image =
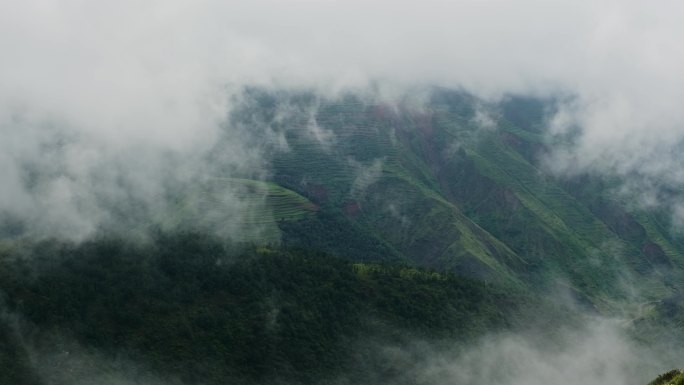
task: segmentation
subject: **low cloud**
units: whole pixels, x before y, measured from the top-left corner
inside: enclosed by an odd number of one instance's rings
[[[354,197],[357,197],[364,194],[367,188],[379,180],[382,175],[384,162],[384,158],[377,158],[368,164],[361,163],[353,158],[348,158],[348,163],[354,170],[355,175],[350,194]]]
[[[410,347],[385,347],[379,349],[380,361],[384,367],[399,368],[396,372],[391,371],[376,379],[379,383],[439,385],[443,384],[542,385],[556,383],[584,385],[604,384],[645,385],[660,374],[680,365],[674,352],[670,354],[640,345],[628,336],[618,320],[593,319],[580,328],[560,328],[555,331],[545,331],[488,335],[470,346],[453,349],[443,344],[417,343]]]
[[[87,234],[114,214],[100,201],[119,198],[155,204],[167,190],[168,174],[182,181],[212,169],[212,164],[201,158],[225,132],[225,117],[244,85],[315,90],[328,95],[374,87],[387,99],[426,84],[460,88],[493,102],[510,93],[538,96],[569,96],[551,125],[555,133],[577,132],[572,144],[554,149],[547,161],[549,168],[560,174],[584,172],[615,173],[633,179],[639,188],[657,182],[658,188],[680,188],[684,183],[680,148],[684,138],[684,114],[678,102],[684,97],[684,54],[680,42],[684,6],[672,0],[653,4],[636,1],[521,1],[399,2],[257,0],[248,4],[215,1],[124,1],[96,6],[84,0],[43,1],[32,0],[0,4],[0,137],[0,211],[6,216],[24,217],[47,232]],[[261,147],[254,150],[243,129],[228,133],[221,167],[264,176]],[[327,133],[312,121],[310,133],[327,143]]]

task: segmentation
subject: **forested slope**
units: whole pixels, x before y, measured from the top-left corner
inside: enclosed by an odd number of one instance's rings
[[[94,368],[77,364],[64,355],[76,345],[113,359],[123,355],[164,376],[192,383],[221,384],[227,381],[271,383],[277,381],[316,383],[358,371],[361,364],[367,372],[402,371],[377,353],[378,345],[402,346],[418,340],[470,341],[488,331],[511,329],[522,320],[523,313],[543,301],[489,284],[447,274],[394,265],[353,263],[317,252],[261,248],[234,248],[211,236],[194,233],[160,235],[148,245],[135,245],[121,239],[100,239],[77,245],[55,241],[30,244],[4,251],[0,257],[0,288],[5,296],[0,359],[12,370],[2,370],[0,380],[29,384],[35,377],[56,375],[77,378],[86,377]],[[46,358],[61,363],[59,368],[45,368]]]

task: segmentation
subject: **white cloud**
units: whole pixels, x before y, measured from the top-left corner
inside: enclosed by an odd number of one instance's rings
[[[559,328],[553,331],[533,331],[517,333],[490,334],[466,346],[453,348],[444,343],[440,344],[419,342],[410,347],[385,346],[378,349],[381,363],[387,367],[396,368],[396,372],[386,370],[368,383],[440,385],[444,384],[539,385],[561,383],[582,385],[607,384],[639,385],[645,384],[677,365],[677,352],[646,347],[629,338],[616,320],[595,319],[578,328]],[[353,383],[345,379],[339,383]]]
[[[684,96],[684,49],[680,43],[684,6],[675,1],[649,2],[629,1],[438,1],[306,1],[258,0],[250,2],[196,1],[122,1],[97,4],[83,0],[32,1],[0,1],[0,171],[3,181],[0,210],[22,211],[23,204],[51,211],[47,196],[26,192],[24,164],[63,162],[60,202],[70,206],[77,195],[95,185],[94,170],[111,168],[113,159],[125,180],[133,168],[138,174],[133,180],[146,182],[145,192],[164,190],[158,176],[169,151],[181,159],[207,150],[219,135],[219,124],[229,108],[227,94],[245,84],[306,87],[327,91],[364,88],[373,81],[392,85],[384,89],[400,89],[422,83],[463,88],[486,98],[497,98],[508,92],[542,95],[574,95],[573,103],[564,107],[568,122],[583,128],[577,144],[550,157],[555,171],[584,170],[641,174],[677,185],[684,182],[676,147],[684,138],[684,111],[679,105]],[[44,143],[59,135],[66,136],[63,156],[44,154]],[[240,133],[233,133],[233,148],[241,154],[249,153]],[[242,156],[224,160],[243,170],[260,162],[242,163]],[[251,153],[250,159],[258,158],[258,151]]]

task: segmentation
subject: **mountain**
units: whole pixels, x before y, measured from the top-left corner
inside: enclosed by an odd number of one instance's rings
[[[234,124],[252,125],[255,135],[281,136],[288,146],[271,150],[269,182],[298,193],[316,206],[316,213],[298,221],[278,221],[284,245],[321,250],[353,260],[399,262],[536,291],[566,290],[579,301],[599,312],[623,311],[635,303],[654,302],[682,290],[684,241],[670,230],[668,213],[645,210],[614,192],[620,187],[621,178],[592,175],[556,176],[545,170],[542,157],[571,138],[551,138],[542,129],[555,107],[554,101],[511,96],[496,104],[486,103],[464,92],[433,88],[422,100],[388,104],[357,94],[328,99],[312,93],[269,92],[261,89],[247,89],[242,106],[233,114]]]
[[[419,383],[407,373],[413,358],[394,354],[399,350],[419,355],[427,349],[419,343],[465,346],[485,334],[527,329],[545,336],[580,321],[579,313],[625,317],[632,334],[644,340],[659,338],[680,341],[684,304],[684,240],[673,228],[667,211],[643,208],[626,196],[615,193],[625,181],[617,176],[552,174],[544,165],[545,155],[573,141],[573,137],[551,137],[543,127],[557,105],[554,100],[510,96],[493,104],[464,92],[437,88],[421,91],[393,103],[361,92],[327,97],[314,92],[246,88],[226,123],[226,133],[207,158],[220,159],[236,128],[264,153],[265,173],[227,170],[200,177],[197,184],[177,192],[173,208],[124,234],[103,232],[81,243],[21,237],[13,232],[0,242],[0,366],[12,368],[0,374],[0,383],[57,384],[112,378],[114,383],[265,383]]]

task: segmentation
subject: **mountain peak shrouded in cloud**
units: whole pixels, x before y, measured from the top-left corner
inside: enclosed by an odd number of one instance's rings
[[[573,147],[554,159],[556,169],[599,167],[624,172],[644,167],[639,159],[681,140],[684,115],[681,111],[684,55],[680,44],[682,7],[677,1],[652,4],[634,1],[607,2],[575,1],[429,1],[425,2],[299,1],[260,0],[246,4],[216,1],[127,1],[97,5],[82,0],[5,2],[1,6],[0,116],[3,130],[10,130],[23,115],[23,121],[57,124],[81,136],[93,136],[108,147],[135,144],[183,151],[210,140],[225,109],[225,88],[249,84],[315,88],[326,91],[360,88],[377,81],[401,87],[430,84],[463,88],[479,96],[495,99],[506,93],[546,95],[567,94],[576,96],[575,102],[563,110],[564,122],[582,126],[582,136]],[[645,165],[644,173],[667,171],[667,159]],[[24,140],[35,141],[30,134]]]
[[[678,40],[683,9],[679,3],[531,1],[388,2],[259,0],[248,4],[216,1],[127,1],[97,5],[85,1],[67,0],[58,2],[32,1],[0,4],[0,88],[1,176],[5,182],[0,199],[0,210],[31,217],[72,217],[78,230],[87,232],[110,213],[102,210],[100,192],[93,192],[93,186],[109,184],[113,192],[122,178],[132,185],[145,184],[132,198],[155,202],[166,188],[162,176],[177,166],[168,167],[168,157],[174,157],[187,169],[181,179],[210,169],[203,156],[222,134],[241,156],[221,156],[225,167],[265,175],[258,150],[250,150],[241,130],[225,134],[228,113],[244,85],[293,89],[312,89],[325,95],[375,88],[378,97],[391,101],[427,85],[461,88],[488,101],[512,93],[563,98],[555,116],[549,120],[550,134],[564,135],[569,129],[579,133],[570,144],[557,149],[544,158],[547,168],[558,173],[597,172],[636,176],[625,189],[651,202],[658,192],[644,193],[653,178],[666,188],[680,186],[684,181],[678,170],[679,143],[684,139],[684,113],[681,109],[684,53]],[[26,167],[55,169],[45,185],[28,188]]]
[[[682,333],[684,277],[684,170],[684,45],[684,6],[678,2],[485,0],[443,1],[280,0],[230,1],[155,0],[104,2],[80,0],[0,0],[0,361],[34,372],[44,384],[98,381],[105,383],[162,383],[164,372],[173,384],[223,383],[234,378],[256,383],[327,383],[481,383],[508,384],[640,382],[678,363]]]
[[[643,191],[643,180],[658,178],[665,187],[680,186],[684,181],[679,170],[678,147],[684,136],[684,114],[679,104],[684,96],[683,51],[680,45],[682,6],[676,2],[644,3],[640,2],[540,1],[429,1],[425,2],[299,1],[260,0],[246,4],[216,1],[125,1],[107,4],[67,0],[56,2],[39,1],[5,2],[0,5],[0,87],[1,177],[6,181],[0,201],[0,210],[23,211],[23,207],[36,207],[26,186],[25,165],[45,163],[60,169],[38,199],[64,211],[56,216],[73,216],[76,195],[91,195],[93,182],[84,177],[99,166],[110,171],[119,168],[126,178],[133,168],[148,185],[142,199],[156,201],[156,194],[165,188],[159,180],[167,156],[198,158],[219,138],[234,95],[245,85],[316,90],[326,95],[375,87],[381,97],[390,101],[426,85],[461,88],[486,100],[497,100],[508,93],[570,98],[548,122],[552,135],[574,130],[580,133],[570,145],[559,149],[545,158],[548,168],[558,173],[594,171],[639,176],[629,191]],[[231,138],[232,147],[257,159],[258,151],[245,150],[244,134],[235,131]],[[94,203],[76,209],[92,216],[108,216]],[[224,161],[241,170],[255,165],[243,164],[244,156],[224,157]],[[207,168],[201,160],[185,161],[188,175]],[[94,225],[86,221],[77,226],[86,229]]]

